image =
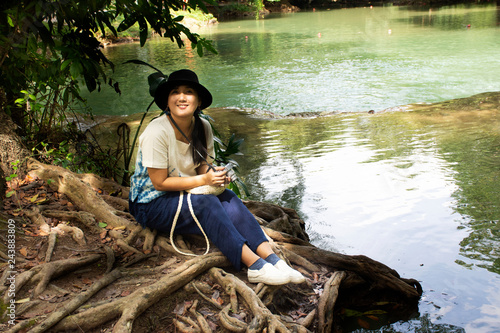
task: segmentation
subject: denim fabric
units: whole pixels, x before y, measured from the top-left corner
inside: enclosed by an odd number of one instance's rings
[[[241,253],[243,244],[247,244],[251,250],[255,252],[258,246],[267,239],[258,223],[250,212],[238,197],[231,190],[226,190],[218,196],[212,195],[191,195],[191,201],[196,216],[208,237],[230,261],[237,270],[241,270]],[[164,195],[148,203],[139,203],[130,201],[130,212],[143,227],[148,227],[169,234],[178,205],[180,192],[166,192]],[[182,208],[175,230],[175,234],[202,234],[190,213],[187,202],[187,195],[185,193]]]

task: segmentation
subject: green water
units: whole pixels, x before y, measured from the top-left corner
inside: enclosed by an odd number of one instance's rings
[[[239,159],[241,171],[254,200],[267,201],[296,209],[306,222],[307,231],[316,246],[353,255],[364,254],[395,269],[404,277],[418,279],[423,284],[424,292],[416,318],[384,327],[382,332],[500,332],[500,94],[496,94],[496,108],[464,110],[456,103],[449,103],[446,108],[434,106],[424,111],[366,114],[347,114],[307,119],[260,119],[240,111],[214,110],[208,113],[216,120],[217,128],[228,137],[232,132],[245,139],[244,156]]]
[[[244,156],[239,159],[241,172],[255,200],[268,201],[296,209],[305,221],[314,245],[349,254],[364,254],[393,268],[403,276],[420,280],[425,291],[415,318],[383,327],[381,332],[500,332],[500,120],[498,95],[436,105],[427,110],[408,112],[377,112],[410,103],[432,103],[500,89],[500,10],[494,5],[481,6],[460,6],[437,9],[414,9],[391,7],[321,11],[272,16],[268,19],[226,22],[201,32],[213,40],[219,54],[200,58],[189,49],[178,50],[175,45],[158,40],[149,41],[144,48],[131,44],[105,49],[106,54],[118,65],[114,77],[121,82],[122,96],[118,97],[109,91],[89,95],[90,103],[97,114],[125,115],[144,111],[151,100],[145,78],[152,71],[144,67],[120,64],[128,59],[141,59],[167,71],[183,68],[194,69],[214,96],[214,109],[208,111],[216,120],[215,126],[228,137],[232,132],[245,139]],[[248,114],[246,109],[256,109],[284,114],[314,111],[378,111],[373,115],[355,112],[309,119],[265,119]]]
[[[213,40],[219,55],[208,54],[201,59],[190,49],[179,50],[175,44],[161,39],[152,40],[142,49],[137,43],[104,49],[105,53],[116,65],[115,79],[120,81],[123,94],[119,99],[110,88],[103,93],[91,95],[90,102],[97,114],[129,114],[143,110],[149,103],[146,77],[152,70],[135,65],[121,65],[125,60],[138,59],[146,61],[168,73],[179,68],[189,68],[198,72],[201,81],[214,93],[214,107],[254,108],[283,114],[312,111],[349,111],[380,110],[409,103],[442,101],[489,91],[500,91],[500,15],[496,5],[482,6],[463,6],[421,10],[395,7],[361,8],[276,15],[264,20],[250,20],[227,22],[199,31],[203,36]]]

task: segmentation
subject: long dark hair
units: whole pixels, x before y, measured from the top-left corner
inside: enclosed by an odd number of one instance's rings
[[[207,141],[206,136],[205,127],[200,117],[201,110],[199,108],[194,112],[194,117],[195,121],[192,133],[192,150],[193,160],[195,165],[201,164],[202,162],[206,161],[208,155],[207,146]],[[202,154],[202,156],[199,155]]]

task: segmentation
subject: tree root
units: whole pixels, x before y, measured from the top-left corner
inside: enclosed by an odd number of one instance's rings
[[[222,309],[222,306],[218,303],[216,302],[212,299],[208,297],[201,292],[193,281],[193,282],[190,283],[190,286],[206,301],[218,309]]]
[[[336,271],[332,275],[325,285],[323,293],[320,298],[318,306],[318,315],[319,319],[318,328],[318,332],[323,333],[327,333],[332,332],[333,328],[333,321],[334,315],[333,311],[336,300],[338,296],[339,289],[341,281],[346,276],[345,272],[341,271]]]
[[[33,298],[39,296],[44,291],[51,280],[67,272],[72,271],[78,268],[95,262],[101,258],[101,254],[94,254],[80,258],[75,258],[46,263],[37,266],[28,271],[26,271],[18,275],[16,279],[16,290],[20,290],[23,286],[29,282],[38,283],[33,292]],[[6,304],[10,300],[9,293],[6,293],[4,297],[4,303]]]
[[[232,285],[244,300],[252,312],[254,317],[250,324],[246,328],[246,332],[262,332],[266,326],[269,332],[273,332],[277,331],[282,332],[288,332],[287,327],[266,307],[255,293],[255,292],[239,279],[238,279],[233,275],[225,272],[219,268],[212,268],[209,272],[212,277],[221,285]],[[228,311],[231,306],[227,306]],[[234,324],[234,320],[229,323]]]
[[[99,221],[105,221],[110,227],[116,227],[125,226],[130,229],[135,225],[132,222],[116,215],[116,210],[111,208],[92,188],[73,173],[61,167],[43,164],[31,158],[28,164],[30,169],[40,178],[48,182],[53,189],[64,194],[82,210],[93,214]]]
[[[33,333],[41,333],[46,331],[51,328],[61,320],[65,317],[71,313],[88,300],[100,290],[113,282],[123,274],[120,270],[116,269],[102,278],[91,286],[88,290],[80,294],[75,297],[68,303],[58,310],[54,312],[38,326],[33,328],[30,332]]]
[[[190,313],[196,317],[198,324],[202,333],[212,333],[212,330],[207,322],[203,316],[196,310],[198,303],[197,299],[193,304],[189,311],[190,311]]]
[[[313,246],[303,246],[291,244],[282,244],[283,247],[313,262],[326,265],[333,269],[344,270],[354,272],[366,281],[371,282],[371,289],[390,290],[399,295],[410,300],[417,300],[420,298],[422,289],[418,281],[412,280],[412,284],[408,284],[406,280],[400,278],[399,274],[394,270],[381,263],[369,258],[365,256],[351,256],[322,250]],[[358,283],[353,280],[352,283]]]
[[[77,222],[82,224],[92,232],[99,233],[102,229],[97,226],[94,215],[88,212],[80,211],[69,211],[47,210],[43,210],[42,213],[45,217],[55,218],[62,221],[66,221]]]
[[[222,326],[228,330],[232,332],[238,332],[236,333],[245,332],[248,326],[247,324],[243,322],[236,318],[230,316],[229,313],[231,306],[232,305],[226,305],[219,314],[219,319]]]
[[[174,318],[173,321],[174,324],[179,331],[179,332],[184,333],[200,333],[201,331],[197,323],[188,317],[184,317],[180,316],[179,318],[183,320],[182,321]],[[182,322],[183,321],[184,321],[188,324],[187,325]]]
[[[98,261],[106,256],[106,266],[99,270],[105,274],[84,291],[68,301],[69,288],[55,287],[47,292],[63,295],[60,305],[49,315],[41,314],[31,315],[32,319],[18,322],[9,332],[25,331],[35,320],[39,322],[30,332],[87,331],[100,327],[110,321],[115,321],[113,332],[118,333],[135,331],[136,319],[150,307],[180,289],[213,305],[214,312],[205,308],[197,310],[198,303],[196,299],[188,313],[168,321],[180,332],[212,332],[214,323],[207,316],[219,317],[218,324],[233,332],[310,332],[328,332],[337,329],[336,315],[346,298],[359,302],[378,300],[389,295],[409,304],[419,300],[422,290],[418,280],[402,279],[397,272],[382,264],[364,256],[349,256],[318,249],[309,243],[303,222],[293,210],[273,205],[249,201],[244,202],[262,226],[274,250],[282,259],[295,265],[308,279],[307,283],[295,286],[267,286],[259,283],[253,290],[241,278],[223,271],[220,267],[230,266],[229,261],[218,251],[189,260],[176,252],[166,237],[136,224],[127,212],[126,195],[129,189],[91,175],[76,175],[65,169],[30,161],[31,169],[44,180],[52,179],[51,187],[66,195],[80,211],[34,210],[26,213],[49,237],[49,245],[45,255],[46,263],[31,268],[33,255],[27,256],[25,271],[16,276],[16,292],[29,284],[36,284],[31,294],[33,299],[43,292],[52,279]],[[45,217],[81,223],[89,243],[92,235],[100,246],[92,246],[100,252],[85,257],[51,261],[53,255],[64,246],[56,246],[55,231],[72,232],[76,235],[80,229],[61,223],[52,229]],[[198,238],[189,236],[175,241],[186,250],[197,252]],[[19,313],[24,309],[41,307],[48,301],[42,298],[18,307]],[[217,301],[207,296],[222,287],[223,291]],[[110,293],[109,299],[99,299],[98,291],[112,284],[102,293]],[[97,221],[108,223],[106,230],[97,226]],[[319,297],[311,292],[313,288],[324,291]],[[3,272],[0,282],[5,283],[8,271]],[[6,291],[3,300],[6,305],[10,300]],[[82,305],[94,297],[98,299],[91,304]],[[325,277],[331,271],[335,271],[330,278]],[[70,251],[91,251],[85,248]],[[165,251],[173,256],[165,258]],[[198,278],[206,270],[210,273]],[[40,252],[41,240],[36,249]],[[1,286],[2,293],[7,289]]]
[[[53,251],[55,247],[58,233],[60,235],[69,234],[78,244],[82,246],[86,245],[85,237],[83,231],[77,227],[70,226],[63,223],[59,223],[56,227],[52,227],[47,223],[45,218],[40,212],[39,207],[35,207],[25,213],[35,225],[39,226],[40,230],[44,233],[49,235],[49,240],[48,247],[46,252],[45,261],[48,262],[51,260]]]
[[[227,258],[220,253],[211,253],[204,256],[197,257],[184,263],[171,273],[166,275],[157,282],[153,284],[139,289],[127,296],[121,298],[111,303],[105,304],[78,314],[67,317],[54,327],[54,331],[75,330],[80,329],[89,330],[102,324],[112,319],[119,317],[118,321],[114,326],[113,333],[132,332],[133,322],[142,312],[160,300],[183,286],[197,276],[212,267],[219,266],[225,266],[229,264]],[[94,318],[90,322],[88,318]]]
[[[54,231],[59,234],[64,234],[66,233],[72,236],[72,237],[78,244],[82,246],[86,244],[86,242],[83,231],[77,227],[70,226],[63,223],[59,223],[56,227],[52,228],[52,231]]]
[[[51,260],[52,254],[54,250],[56,243],[57,238],[57,234],[55,231],[51,231],[49,235],[49,241],[48,246],[45,257],[45,262],[50,262]]]

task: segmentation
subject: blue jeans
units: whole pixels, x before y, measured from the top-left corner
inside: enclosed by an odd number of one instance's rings
[[[247,244],[251,250],[255,252],[258,246],[267,240],[260,226],[254,217],[238,197],[231,191],[226,189],[220,196],[210,195],[191,195],[191,200],[194,212],[203,229],[208,237],[230,261],[237,270],[241,270],[241,253],[243,244]],[[180,192],[167,192],[166,194],[148,203],[129,202],[129,210],[139,224],[145,227],[169,234],[178,205]],[[187,195],[185,192],[182,208],[175,229],[176,234],[203,234],[195,222],[189,210],[187,202]]]

